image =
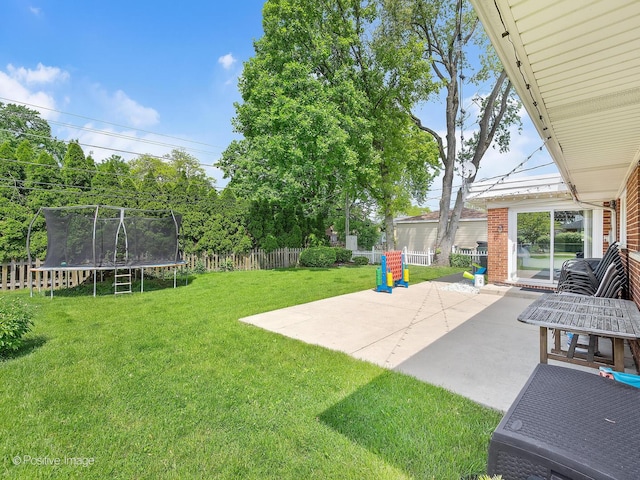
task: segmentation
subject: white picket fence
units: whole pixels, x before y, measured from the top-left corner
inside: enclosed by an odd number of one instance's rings
[[[408,251],[405,246],[403,249],[406,264],[410,265],[431,266],[433,261],[434,253],[431,249],[424,251]],[[478,251],[475,249],[461,249],[454,246],[453,253],[467,255],[471,257],[472,262],[480,264],[484,263],[487,256],[486,251]],[[359,256],[368,258],[370,264],[377,264],[381,263],[381,257],[385,251],[373,249],[369,251],[353,251],[351,258]]]
[[[406,264],[410,265],[431,266],[433,259],[433,253],[431,250],[423,251],[409,251],[405,248],[403,252],[405,256],[405,260]],[[377,264],[381,263],[381,258],[385,251],[373,249],[368,251],[352,251],[352,257],[366,257],[369,261],[370,264]]]
[[[486,248],[479,251],[475,249],[465,249],[454,247],[452,254],[453,253],[461,254],[470,256],[473,263],[487,266],[486,265],[487,253]]]

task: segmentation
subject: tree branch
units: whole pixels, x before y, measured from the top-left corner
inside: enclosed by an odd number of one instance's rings
[[[420,119],[411,112],[409,112],[410,117],[419,129],[428,133],[435,139],[438,145],[439,152],[441,160],[444,162],[446,156],[443,141],[439,134],[430,128],[423,125]]]
[[[484,154],[490,145],[508,106],[508,95],[511,88],[511,84],[507,77],[505,70],[502,71],[496,82],[492,91],[486,101],[484,110],[479,123],[478,141],[472,162],[476,168]],[[508,82],[501,99],[500,107],[497,112],[494,112],[493,106],[502,89],[505,80]],[[491,121],[492,115],[494,118],[492,123]]]

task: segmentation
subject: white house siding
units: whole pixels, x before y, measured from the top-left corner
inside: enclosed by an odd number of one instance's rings
[[[437,221],[416,221],[406,222],[398,221],[396,224],[396,243],[398,249],[406,248],[411,251],[422,251],[432,247],[436,237],[437,227]],[[487,241],[488,236],[487,231],[487,219],[475,220],[460,220],[459,227],[455,239],[454,244],[461,248],[475,248],[477,245],[476,241]]]

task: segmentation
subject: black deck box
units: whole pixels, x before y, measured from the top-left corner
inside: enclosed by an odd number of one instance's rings
[[[539,364],[493,434],[489,448],[488,471],[490,475],[501,474],[504,480],[640,480],[640,389],[601,377],[594,373],[553,365]]]

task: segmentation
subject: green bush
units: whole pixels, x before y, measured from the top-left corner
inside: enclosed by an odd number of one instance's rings
[[[357,256],[352,259],[355,264],[358,265],[367,265],[369,264],[369,260],[367,257],[361,256]]]
[[[233,258],[228,257],[226,258],[220,262],[219,269],[221,271],[234,271],[235,267]]]
[[[33,310],[26,304],[17,299],[11,299],[0,296],[0,356],[3,356],[10,352],[15,351],[22,345],[23,339],[23,335],[30,331],[33,324],[32,320],[33,314]]]
[[[278,241],[274,235],[270,234],[266,236],[261,245],[261,247],[266,253],[270,253],[275,250],[279,248],[279,244]]]
[[[334,247],[334,248],[336,255],[336,262],[341,263],[347,263],[351,261],[352,253],[352,251],[345,248],[339,247]]]
[[[332,265],[336,262],[336,251],[331,247],[313,247],[302,251],[299,260],[300,265],[306,267],[328,267]]]
[[[468,255],[452,253],[450,256],[450,266],[458,268],[468,268],[472,266],[471,256]]]
[[[198,259],[195,264],[193,271],[197,274],[202,274],[206,273],[207,270],[205,264],[202,260]]]
[[[569,252],[574,253],[583,251],[584,247],[583,243],[582,234],[579,232],[563,232],[559,233],[555,236],[554,243],[556,252]]]
[[[551,240],[550,235],[546,234],[547,235],[542,235],[536,238],[535,242],[529,249],[530,253],[543,253],[549,250]]]

